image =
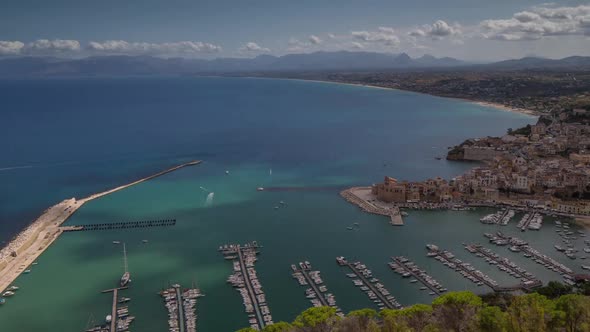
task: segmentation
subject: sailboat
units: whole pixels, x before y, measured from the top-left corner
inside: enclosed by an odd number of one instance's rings
[[[131,280],[130,279],[130,274],[128,270],[128,264],[127,262],[126,247],[124,242],[123,244],[124,252],[123,250],[124,258],[124,273],[121,278],[120,281],[120,285],[121,287],[125,287]]]
[[[272,175],[272,167],[269,171],[269,175]]]

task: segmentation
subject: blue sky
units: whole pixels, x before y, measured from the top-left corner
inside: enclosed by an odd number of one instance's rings
[[[252,56],[263,53],[276,55],[323,50],[363,50],[395,53],[406,52],[415,57],[425,53],[441,56],[450,56],[472,60],[490,60],[519,57],[532,54],[550,57],[560,57],[575,54],[590,55],[590,1],[571,0],[553,3],[525,0],[415,0],[411,1],[385,0],[297,0],[293,1],[269,0],[117,0],[88,1],[84,0],[3,0],[0,15],[0,55],[8,56],[23,55],[84,56],[98,54],[136,54],[195,57]]]

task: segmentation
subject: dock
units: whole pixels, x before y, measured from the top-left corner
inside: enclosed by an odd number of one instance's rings
[[[542,265],[546,268],[550,270],[561,274],[564,279],[568,282],[572,282],[574,279],[574,273],[572,269],[557,261],[536,249],[532,247],[525,241],[516,237],[512,237],[506,236],[499,232],[496,237],[490,234],[484,234],[484,236],[488,237],[491,243],[497,244],[509,242],[512,246],[513,250],[517,250],[523,253],[525,257],[529,258],[535,262]]]
[[[320,271],[313,271],[311,265],[308,261],[303,262],[299,262],[298,265],[294,264],[291,265],[293,272],[292,276],[296,279],[300,285],[305,286],[309,285],[311,287],[306,289],[306,296],[310,301],[314,307],[329,306],[337,309],[337,314],[344,316],[343,315],[341,309],[337,307],[334,295],[328,292],[327,286],[324,283],[320,275]]]
[[[402,308],[401,304],[397,301],[378,279],[373,277],[372,272],[365,265],[360,262],[349,263],[343,256],[336,258],[337,263],[341,266],[347,267],[353,272],[346,275],[352,279],[353,283],[363,291],[366,292],[367,296],[377,305],[379,309],[387,308],[390,309],[400,309]]]
[[[104,223],[99,224],[77,225],[60,227],[63,232],[88,231],[108,230],[121,229],[145,228],[156,227],[161,227],[176,226],[176,219],[160,219],[162,220],[139,221]]]
[[[171,287],[160,292],[160,295],[164,300],[165,305],[168,311],[168,316],[169,332],[196,332],[197,322],[196,306],[197,302],[197,298],[203,296],[198,288],[182,289],[179,284],[175,284]]]
[[[537,278],[533,275],[517,265],[517,264],[504,257],[498,255],[489,249],[477,244],[469,244],[465,245],[465,249],[479,257],[484,258],[490,265],[496,265],[498,269],[520,280],[521,282],[522,289],[529,290],[542,286],[542,281]]]
[[[416,280],[422,284],[431,291],[431,295],[438,295],[448,290],[441,285],[441,284],[423,270],[421,269],[414,263],[407,258],[403,256],[399,256],[395,257],[391,257],[392,261],[388,264],[392,270],[404,277],[412,277]]]
[[[479,286],[485,285],[495,291],[501,291],[506,287],[501,287],[497,282],[482,272],[476,269],[470,264],[457,259],[450,251],[433,248],[433,245],[430,245],[428,256],[433,258],[440,262],[444,265],[454,270],[459,273],[464,277]]]
[[[259,330],[263,329],[266,325],[273,324],[272,317],[261,285],[258,279],[254,265],[257,260],[256,256],[260,247],[255,241],[244,245],[236,244],[231,244],[222,246],[218,249],[224,256],[225,260],[232,260],[233,266],[233,274],[226,280],[242,294],[245,310],[249,317],[250,326],[254,329]]]
[[[127,305],[118,305],[128,301],[131,299],[126,299],[126,301],[121,301],[118,296],[120,291],[127,289],[127,287],[120,287],[118,288],[109,289],[101,291],[101,293],[112,293],[112,301],[110,317],[110,322],[107,318],[106,324],[98,325],[93,327],[86,330],[88,332],[129,332],[129,328],[131,324],[135,319],[135,317],[129,315],[129,311]]]
[[[396,226],[403,226],[404,224],[402,216],[400,210],[398,206],[394,206],[389,208],[378,206],[368,201],[369,200],[362,197],[361,198],[361,194],[366,195],[371,193],[371,187],[354,187],[341,191],[340,194],[344,199],[350,203],[358,206],[363,211],[368,213],[386,216],[390,218],[390,224]]]

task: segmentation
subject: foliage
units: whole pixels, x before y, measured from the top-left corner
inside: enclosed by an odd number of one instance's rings
[[[486,306],[480,310],[478,314],[479,326],[480,331],[485,332],[503,332],[507,331],[507,314],[500,309],[502,308],[495,306]]]
[[[572,287],[570,286],[559,283],[559,282],[552,281],[547,284],[547,286],[541,287],[536,290],[537,293],[546,296],[547,298],[554,299],[560,297],[560,296],[572,293]]]
[[[292,325],[286,322],[279,322],[269,325],[268,325],[261,331],[264,332],[287,332],[292,330]]]
[[[330,307],[323,306],[325,307],[316,307],[307,309],[303,313],[296,317],[295,321],[293,323],[294,326],[300,328],[304,331],[330,331],[335,324],[338,320],[338,316],[336,315],[337,309]],[[308,328],[314,328],[312,329],[306,329]]]

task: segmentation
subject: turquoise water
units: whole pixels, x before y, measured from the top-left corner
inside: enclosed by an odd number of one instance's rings
[[[307,259],[319,270],[344,311],[373,305],[336,264],[335,257],[341,255],[364,261],[404,305],[432,300],[430,296],[389,270],[386,264],[392,255],[408,255],[450,289],[484,291],[425,255],[425,243],[435,243],[450,250],[506,285],[517,281],[462,249],[461,242],[484,241],[482,233],[499,227],[481,225],[478,218],[490,211],[458,212],[411,212],[404,227],[391,227],[383,217],[365,214],[339,197],[340,188],[377,182],[385,175],[408,179],[455,175],[474,165],[434,160],[467,137],[497,134],[533,122],[533,118],[458,101],[410,93],[322,83],[255,79],[159,79],[31,81],[1,82],[0,95],[15,106],[5,112],[13,125],[0,124],[3,152],[0,168],[30,164],[30,168],[0,171],[0,188],[1,234],[4,239],[53,202],[111,187],[190,159],[203,159],[205,163],[178,171],[86,204],[67,223],[74,224],[167,218],[178,219],[175,227],[122,231],[66,233],[40,257],[38,265],[15,282],[22,288],[0,308],[0,322],[7,331],[82,331],[90,315],[100,322],[110,309],[110,297],[98,292],[115,286],[122,272],[122,250],[111,241],[126,241],[133,284],[125,295],[133,298],[129,309],[137,318],[133,331],[165,331],[167,314],[157,293],[168,282],[196,283],[206,295],[198,303],[199,331],[229,331],[248,325],[239,294],[225,282],[232,266],[216,250],[220,244],[256,240],[265,246],[256,266],[275,320],[292,320],[296,314],[310,305],[302,289],[290,275],[290,264]],[[517,233],[578,271],[580,261],[573,263],[551,249],[557,238],[549,220],[540,232]],[[559,276],[504,248],[492,248],[547,281]],[[255,191],[259,186],[308,188],[300,191]],[[206,206],[207,192],[214,192],[213,204]],[[357,232],[345,228],[357,221],[361,226]],[[505,232],[517,234],[514,224],[501,229]],[[23,99],[27,94],[41,94],[43,98]],[[283,200],[287,207],[274,209]]]

